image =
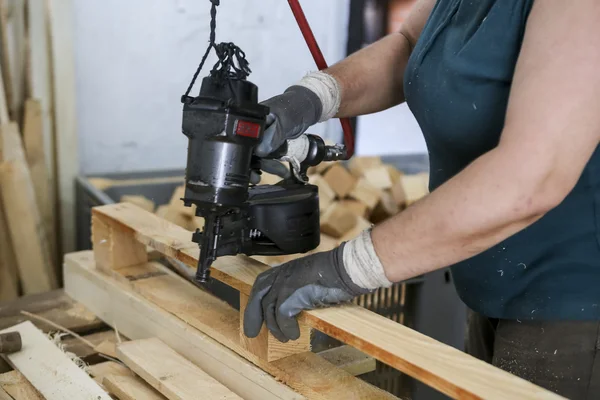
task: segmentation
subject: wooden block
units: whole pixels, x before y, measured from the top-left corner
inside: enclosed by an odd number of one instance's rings
[[[5,214],[9,229],[12,243],[19,273],[25,294],[39,293],[53,289],[57,287],[57,281],[46,238],[45,231],[39,229],[42,223],[35,199],[33,187],[27,166],[24,161],[19,159],[0,165],[0,184],[2,188],[1,192]]]
[[[357,182],[357,178],[352,175],[341,163],[336,163],[323,174],[323,178],[329,185],[335,193],[339,198],[343,198],[353,189]]]
[[[125,202],[133,204],[149,212],[154,212],[155,208],[155,203],[151,200],[141,195],[124,195],[120,197],[120,202]]]
[[[358,178],[362,178],[363,174],[366,169],[381,166],[382,162],[380,157],[374,157],[355,157],[351,158],[348,164],[348,168],[353,175]]]
[[[406,197],[406,205],[408,206],[417,201],[428,194],[429,173],[420,173],[413,175],[406,175],[402,176],[401,180],[403,189]]]
[[[375,187],[370,184],[365,178],[360,178],[356,186],[349,195],[352,198],[361,202],[366,205],[369,210],[373,210],[379,201],[382,195],[382,191]]]
[[[167,398],[154,389],[140,378],[136,376],[129,376],[109,375],[104,378],[102,382],[104,387],[112,394],[116,395],[119,400],[162,400]]]
[[[393,183],[391,178],[387,167],[382,165],[383,166],[374,167],[363,170],[363,176],[368,183],[377,188],[383,190],[389,189],[392,187]]]
[[[88,371],[90,375],[98,384],[103,385],[103,381],[105,377],[110,376],[126,376],[131,377],[135,376],[134,372],[125,366],[119,363],[112,361],[106,361],[88,367]]]
[[[110,396],[81,369],[64,353],[30,322],[26,321],[1,332],[18,331],[21,335],[23,346],[21,351],[7,355],[6,356],[10,361],[41,394],[46,400],[85,399],[111,400]]]
[[[205,222],[204,218],[202,217],[194,217],[189,220],[187,227],[188,230],[192,231],[196,231],[196,229],[198,229],[202,230],[204,226]]]
[[[160,217],[181,227],[188,229],[191,225],[195,223],[197,217],[191,218],[188,216],[179,212],[177,208],[172,207],[168,204],[159,206],[156,211],[156,215]]]
[[[386,169],[387,167],[388,173],[394,185],[404,174],[403,172],[399,170],[394,166],[390,164],[385,164]]]
[[[351,240],[357,237],[361,233],[365,230],[371,228],[372,224],[367,220],[358,216],[356,226],[345,234],[345,235],[338,239],[338,243],[340,243]]]
[[[142,244],[131,235],[108,221],[104,220],[97,216],[92,215],[92,242],[98,268],[108,272],[123,267],[139,264],[148,261],[147,251],[146,246]],[[134,205],[130,205],[133,207],[140,208]]]
[[[333,202],[321,217],[320,227],[322,232],[335,238],[339,238],[355,227],[358,217],[351,211],[335,202]]]
[[[376,207],[374,209],[370,216],[370,221],[376,224],[381,222],[396,214],[400,211],[400,208],[394,199],[393,195],[388,191],[384,191],[380,200]]]
[[[280,176],[263,171],[261,173],[260,185],[273,185],[279,183],[282,179]]]
[[[356,215],[363,218],[368,218],[370,213],[368,207],[363,203],[357,200],[351,199],[345,199],[338,201],[339,205],[345,207]]]
[[[310,327],[300,323],[300,335],[299,339],[285,343],[280,342],[263,326],[258,336],[254,338],[249,338],[245,336],[243,332],[244,316],[244,312],[248,302],[249,297],[240,292],[240,343],[243,348],[256,356],[260,359],[268,362],[272,362],[281,359],[297,354],[310,351],[311,347],[310,343],[311,333]]]
[[[121,343],[117,348],[121,360],[138,375],[169,399],[176,400],[192,400],[200,398],[230,400],[241,398],[198,367],[173,350],[159,339],[152,338]]]
[[[323,162],[315,166],[311,167],[308,168],[307,173],[309,175],[314,175],[312,174],[320,175],[324,174],[328,169],[337,163],[339,162],[335,161],[331,161],[329,162]]]
[[[195,216],[196,207],[194,204],[190,207],[186,207],[181,199],[185,197],[185,186],[183,185],[176,188],[170,200],[169,205],[173,210],[173,211],[184,215],[190,218]]]
[[[376,360],[351,346],[345,345],[326,350],[318,353],[321,357],[340,368],[355,376],[357,376],[374,371],[376,368]]]
[[[333,201],[335,198],[335,193],[328,183],[324,180],[322,176],[318,175],[310,175],[309,178],[309,183],[318,186],[319,203],[319,207],[321,212],[325,211]]]

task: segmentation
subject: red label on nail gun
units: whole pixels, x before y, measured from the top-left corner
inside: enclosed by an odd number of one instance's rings
[[[254,138],[258,138],[260,134],[261,125],[257,123],[239,120],[236,127],[235,134],[237,135]]]

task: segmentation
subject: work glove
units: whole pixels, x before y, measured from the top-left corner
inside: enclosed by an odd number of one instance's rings
[[[244,315],[244,334],[251,338],[255,337],[259,334],[263,321],[274,336],[282,342],[299,339],[300,331],[296,316],[303,310],[333,305],[349,301],[355,297],[370,292],[354,283],[346,271],[343,259],[344,244],[330,251],[318,253],[297,259],[273,268],[260,274],[254,283]]]
[[[261,141],[255,149],[255,154],[260,157],[265,157],[280,147],[287,139],[295,139],[305,132],[309,127],[317,123],[321,117],[323,107],[321,101],[315,92],[303,86],[294,85],[290,87],[282,94],[271,98],[260,104],[270,107],[270,112],[266,120],[266,128]]]

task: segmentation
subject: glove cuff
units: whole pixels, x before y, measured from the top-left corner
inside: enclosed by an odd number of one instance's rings
[[[302,86],[314,92],[320,100],[322,105],[322,112],[317,122],[323,122],[334,117],[337,113],[339,109],[341,101],[341,92],[340,85],[334,77],[324,72],[318,71],[309,74],[302,78],[295,86]]]
[[[371,237],[371,229],[367,229],[361,233],[358,237],[347,242],[343,250],[343,262],[346,272],[354,284],[364,289],[373,290],[382,287],[389,287],[394,283],[387,279],[383,266],[375,251]]]

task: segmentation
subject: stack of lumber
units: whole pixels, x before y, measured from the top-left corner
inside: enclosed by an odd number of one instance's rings
[[[0,1],[0,220],[0,301],[11,300],[23,294],[39,293],[56,288],[60,280],[60,257],[57,240],[56,207],[52,151],[53,147],[52,96],[50,80],[50,64],[48,50],[47,13],[44,2],[34,1],[26,5],[24,0]]]
[[[191,232],[131,204],[121,203],[93,208],[93,250],[70,254],[65,257],[65,292],[131,340],[116,345],[116,357],[132,371],[102,380],[103,386],[119,399],[129,399],[132,393],[143,393],[154,398],[183,399],[211,398],[238,399],[391,399],[395,397],[353,376],[350,371],[331,361],[345,357],[326,357],[309,351],[311,330],[318,330],[437,389],[453,398],[485,399],[560,399],[556,395],[399,324],[353,304],[302,312],[299,316],[302,334],[298,340],[285,343],[278,342],[265,330],[255,339],[247,339],[240,330],[246,300],[257,275],[270,267],[244,256],[218,258],[212,268],[212,278],[240,291],[240,311],[202,290],[159,263],[149,260],[147,246],[192,268],[198,264],[198,247],[189,240]]]

